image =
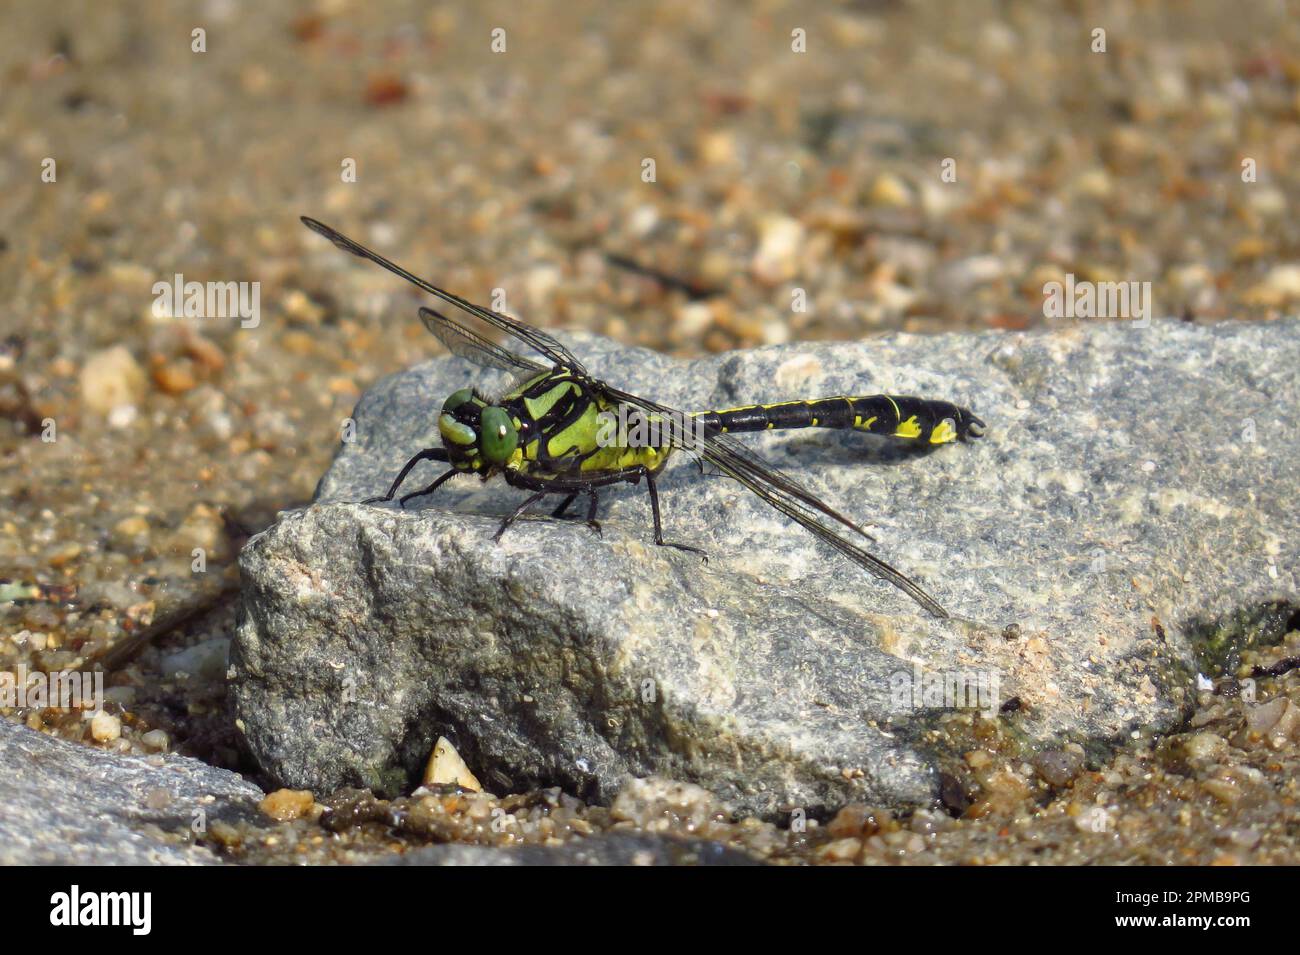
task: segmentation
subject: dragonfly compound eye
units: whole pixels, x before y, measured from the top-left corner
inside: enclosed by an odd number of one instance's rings
[[[449,396],[444,403],[438,422],[439,431],[444,443],[449,449],[462,448],[470,448],[477,444],[478,435],[475,429],[477,408],[471,403],[472,397],[470,389],[462,389]]]
[[[489,406],[483,409],[481,416],[481,432],[480,447],[487,461],[498,464],[505,463],[517,448],[519,437],[517,429],[504,408]]]
[[[443,414],[451,414],[459,407],[472,400],[473,394],[471,389],[466,388],[458,390],[447,397],[444,402],[442,409]]]

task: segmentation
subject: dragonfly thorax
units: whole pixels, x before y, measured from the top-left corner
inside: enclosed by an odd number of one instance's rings
[[[455,468],[486,473],[509,462],[519,446],[519,432],[514,420],[505,408],[490,403],[471,389],[461,389],[448,397],[444,403],[438,421],[439,432],[448,454],[449,461]]]

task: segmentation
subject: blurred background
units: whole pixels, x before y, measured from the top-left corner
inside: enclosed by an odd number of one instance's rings
[[[206,2],[135,4],[88,2],[7,4],[0,46],[0,421],[0,665],[60,669],[109,658],[129,750],[144,730],[161,727],[183,751],[237,766],[219,710],[220,678],[207,696],[166,683],[167,648],[226,632],[233,619],[237,547],[282,509],[308,501],[358,395],[377,378],[440,352],[415,319],[416,292],[341,252],[298,224],[302,213],[322,219],[442,285],[481,302],[503,289],[508,309],[541,326],[584,330],[683,355],[803,339],[855,339],[887,331],[1021,330],[1043,325],[1043,284],[1064,278],[1152,282],[1155,313],[1193,321],[1267,319],[1292,311],[1300,297],[1300,234],[1291,211],[1300,160],[1300,27],[1290,4],[1077,2],[601,3]],[[260,321],[157,316],[152,287],[180,273],[187,281],[260,282]]]

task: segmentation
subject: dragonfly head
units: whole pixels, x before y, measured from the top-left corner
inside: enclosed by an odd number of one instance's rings
[[[475,391],[467,388],[455,392],[445,400],[438,421],[439,432],[452,465],[460,469],[486,472],[509,461],[519,446],[519,433],[514,421],[506,409],[490,403]]]

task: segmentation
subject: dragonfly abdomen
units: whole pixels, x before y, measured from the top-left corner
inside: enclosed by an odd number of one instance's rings
[[[852,397],[845,396],[748,406],[699,413],[695,417],[707,429],[716,429],[725,433],[739,433],[812,427],[856,430],[911,440],[920,439],[936,444],[969,437],[979,437],[983,432],[983,423],[968,410],[952,403],[906,396],[872,395]]]

